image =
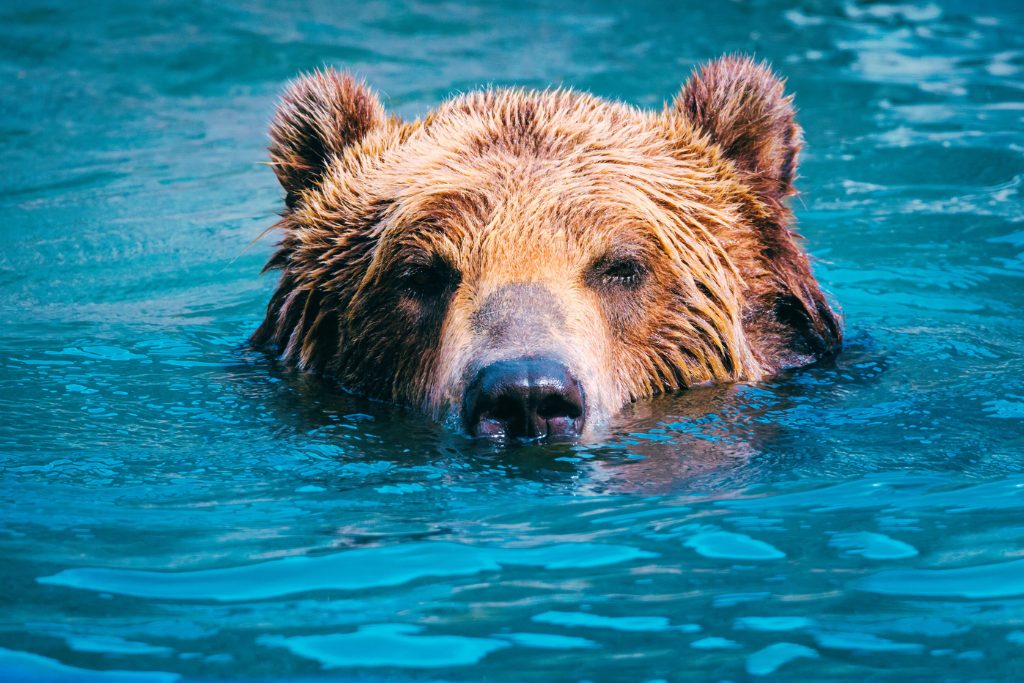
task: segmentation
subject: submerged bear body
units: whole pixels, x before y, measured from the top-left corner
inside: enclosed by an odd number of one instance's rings
[[[739,58],[726,58],[703,67],[664,111],[650,112],[573,91],[489,90],[456,97],[418,121],[405,122],[387,114],[371,89],[331,70],[301,78],[287,91],[272,127],[271,161],[287,196],[281,245],[267,265],[282,275],[253,342],[302,369],[332,377],[351,391],[421,407],[440,419],[456,415],[470,434],[531,437],[581,434],[632,401],[709,382],[754,380],[834,354],[841,342],[840,321],[826,301],[793,231],[784,199],[792,193],[801,135],[781,82],[764,66]]]

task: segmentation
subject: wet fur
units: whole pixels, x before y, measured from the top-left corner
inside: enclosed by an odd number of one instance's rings
[[[663,111],[651,112],[572,91],[488,90],[455,97],[420,120],[405,122],[386,114],[374,92],[349,76],[327,70],[301,78],[288,89],[272,125],[271,163],[286,193],[286,211],[277,226],[285,235],[266,268],[281,270],[281,279],[252,342],[300,368],[335,378],[345,387],[364,394],[420,406],[438,416],[456,410],[473,368],[500,358],[541,352],[562,358],[584,383],[591,419],[607,417],[629,401],[712,381],[751,381],[834,354],[841,342],[841,325],[812,274],[784,201],[791,193],[802,136],[783,85],[764,64],[730,56],[702,67]],[[618,258],[642,264],[643,277],[635,288],[610,284],[600,268]],[[426,268],[450,276],[430,299],[412,294],[407,283]]]

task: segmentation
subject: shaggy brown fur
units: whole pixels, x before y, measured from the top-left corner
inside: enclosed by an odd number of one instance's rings
[[[782,84],[765,65],[730,56],[702,67],[663,112],[650,112],[573,91],[488,90],[455,97],[421,120],[406,122],[387,115],[373,91],[350,77],[327,70],[298,79],[287,92],[272,124],[271,162],[287,195],[282,244],[266,266],[283,274],[253,341],[300,368],[334,377],[352,391],[420,406],[436,415],[455,414],[474,369],[494,360],[541,353],[560,358],[580,380],[586,395],[588,425],[598,422],[630,401],[711,381],[756,381],[786,368],[808,364],[836,350],[841,342],[840,324],[813,277],[783,201],[791,193],[802,136]]]

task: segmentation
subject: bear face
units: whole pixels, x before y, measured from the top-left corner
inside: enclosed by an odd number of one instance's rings
[[[332,377],[351,391],[421,407],[440,419],[457,417],[471,434],[530,436],[580,435],[631,401],[708,382],[755,381],[787,368],[805,365],[835,352],[841,343],[840,323],[815,281],[783,200],[791,193],[802,136],[782,84],[765,66],[743,58],[724,58],[701,68],[663,112],[650,112],[573,91],[489,90],[458,96],[420,120],[407,123],[387,114],[370,88],[332,70],[298,79],[285,94],[272,125],[271,163],[286,193],[282,241],[266,267],[282,272],[264,321],[250,340],[299,368]]]

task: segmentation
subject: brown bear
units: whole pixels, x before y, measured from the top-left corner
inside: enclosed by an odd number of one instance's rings
[[[728,56],[697,70],[668,107],[657,113],[569,90],[490,89],[454,97],[420,120],[407,122],[387,113],[372,89],[332,69],[302,77],[289,87],[271,125],[271,165],[286,193],[281,243],[265,268],[282,271],[263,322],[250,340],[296,367],[335,379],[349,391],[421,407],[440,419],[457,418],[471,435],[530,437],[581,435],[632,401],[709,382],[758,381],[783,369],[806,365],[834,353],[841,344],[841,324],[816,282],[784,201],[791,193],[803,136],[782,83],[764,63]]]

